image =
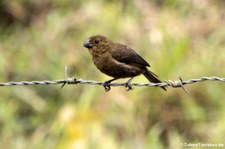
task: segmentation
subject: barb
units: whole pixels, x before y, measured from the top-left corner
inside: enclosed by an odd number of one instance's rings
[[[61,89],[63,88],[68,81],[68,68],[69,67],[65,66],[65,75],[66,81],[62,84]]]

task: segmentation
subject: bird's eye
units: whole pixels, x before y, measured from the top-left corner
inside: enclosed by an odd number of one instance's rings
[[[99,42],[99,40],[95,40],[95,43],[98,44]]]

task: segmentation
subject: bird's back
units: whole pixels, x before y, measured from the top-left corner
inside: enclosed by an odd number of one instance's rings
[[[137,66],[142,67],[150,66],[147,61],[146,61],[132,49],[129,47],[125,45],[119,43],[115,43],[114,49],[111,52],[113,58],[118,61],[122,63],[133,65]]]

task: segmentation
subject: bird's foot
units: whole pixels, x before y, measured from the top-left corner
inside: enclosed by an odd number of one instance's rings
[[[133,78],[134,77],[130,78],[125,84],[126,89],[127,87],[126,91],[129,91],[133,89],[131,82]]]
[[[133,89],[132,84],[130,83],[126,83],[125,87],[127,88],[126,91],[129,91]]]
[[[111,82],[107,81],[103,83],[103,87],[104,87],[106,92],[107,92],[111,90],[111,87],[109,83]]]
[[[113,78],[113,79],[106,81],[103,83],[103,87],[104,87],[106,92],[110,91],[111,89],[110,83],[115,80],[117,80],[117,78]]]

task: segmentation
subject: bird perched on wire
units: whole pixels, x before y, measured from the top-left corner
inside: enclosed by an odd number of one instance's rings
[[[128,90],[132,89],[131,82],[133,78],[141,74],[143,74],[150,82],[155,83],[161,83],[161,82],[156,74],[148,70],[147,67],[150,67],[149,63],[144,60],[141,56],[137,54],[134,50],[127,46],[119,43],[115,43],[106,37],[101,35],[96,35],[89,37],[89,39],[82,45],[88,49],[92,57],[94,63],[99,70],[105,74],[110,76],[114,78],[113,79],[106,81],[103,85],[106,91],[110,91],[110,83],[115,80],[122,78],[130,78],[126,83],[126,87],[128,87]],[[160,87],[162,88],[166,91],[166,87]]]

